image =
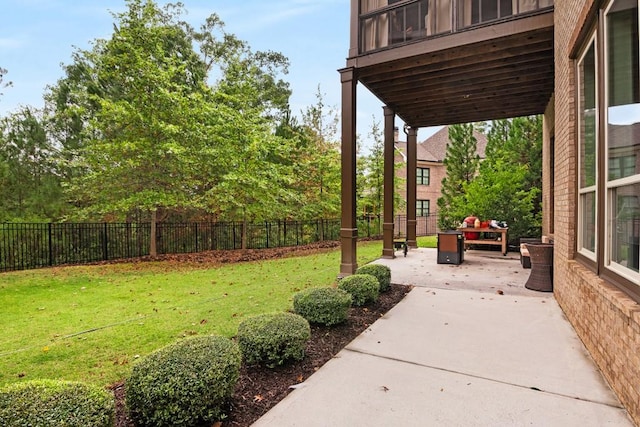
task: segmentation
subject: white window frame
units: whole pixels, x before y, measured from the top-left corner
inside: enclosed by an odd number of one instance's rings
[[[605,139],[604,143],[605,161],[605,173],[603,178],[605,182],[606,191],[605,208],[605,254],[604,267],[634,283],[640,285],[640,272],[636,272],[612,260],[612,244],[614,237],[615,230],[613,230],[611,218],[615,217],[614,206],[615,204],[613,199],[616,189],[621,187],[640,183],[640,174],[609,181],[609,137],[608,130],[609,116],[608,112],[609,88],[608,82],[609,68],[608,64],[609,52],[609,47],[606,41],[608,35],[607,26],[607,17],[610,10],[616,0],[612,0],[604,11],[603,28],[605,42],[603,47],[604,57],[604,77],[602,80],[604,83],[605,105],[604,111]],[[640,0],[637,1],[638,7],[639,21],[640,23]],[[638,77],[640,80],[640,72]]]
[[[599,133],[599,113],[598,84],[599,80],[598,63],[598,47],[597,43],[596,32],[594,31],[585,47],[581,53],[577,61],[576,88],[582,88],[581,79],[580,66],[591,46],[593,45],[595,60],[595,65],[594,69],[595,73],[596,90],[595,97],[595,115],[596,119],[595,130],[596,139],[595,144],[595,159],[596,171],[595,180],[593,185],[583,188],[580,185],[583,172],[582,157],[580,154],[583,143],[583,138],[582,131],[583,127],[582,122],[583,113],[580,109],[580,102],[581,92],[578,92],[578,112],[577,116],[578,142],[578,150],[577,154],[578,164],[578,180],[577,182],[578,194],[577,248],[579,253],[591,260],[596,261],[598,246],[598,211],[597,207],[598,203],[598,197],[597,184],[599,179],[598,168],[598,146],[600,142],[598,137]],[[583,237],[584,226],[583,222],[584,214],[584,205],[582,201],[582,196],[593,192],[596,205],[595,231],[595,252],[585,248]]]

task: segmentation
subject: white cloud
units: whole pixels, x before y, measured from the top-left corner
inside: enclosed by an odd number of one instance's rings
[[[0,49],[17,49],[22,47],[26,44],[25,40],[18,38],[4,38],[0,37]]]

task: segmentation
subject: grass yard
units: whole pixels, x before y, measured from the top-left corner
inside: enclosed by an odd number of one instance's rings
[[[425,248],[437,248],[437,236],[420,236],[422,237],[417,237],[417,241],[418,247]]]
[[[134,360],[183,337],[204,334],[218,334],[231,337],[236,334],[238,324],[245,317],[261,313],[291,309],[292,296],[297,291],[308,287],[329,285],[335,281],[340,261],[340,249],[324,253],[266,261],[222,265],[208,269],[184,266],[176,262],[155,262],[54,268],[0,274],[0,323],[3,333],[0,339],[0,385],[17,381],[40,378],[78,380],[99,385],[108,385],[127,376]],[[381,242],[365,242],[358,245],[358,264],[362,265],[380,256]]]

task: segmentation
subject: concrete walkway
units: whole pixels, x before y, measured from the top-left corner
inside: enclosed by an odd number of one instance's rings
[[[257,422],[253,426],[554,426],[633,426],[628,415],[604,380],[551,294],[526,290],[524,286],[530,270],[522,269],[517,258],[512,255],[505,257],[496,252],[467,251],[464,263],[460,266],[436,264],[436,249],[415,249],[407,257],[376,261],[392,268],[392,282],[416,286],[404,300],[357,338]]]

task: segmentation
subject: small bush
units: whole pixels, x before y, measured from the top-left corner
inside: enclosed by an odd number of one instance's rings
[[[378,264],[367,264],[357,269],[356,274],[369,274],[377,278],[379,284],[379,288],[380,292],[385,292],[390,289],[391,281],[391,271],[389,267],[384,265]]]
[[[206,423],[210,424],[225,417],[223,406],[231,396],[239,376],[241,361],[241,355],[237,344],[226,338],[217,336],[189,338],[151,353],[134,366],[130,377],[126,383],[126,401],[131,417],[138,426],[192,426]]]
[[[295,294],[293,298],[293,305],[294,311],[312,323],[316,323],[330,326],[344,322],[347,318],[352,302],[352,298],[349,293],[341,289],[330,287],[324,287],[322,288],[312,288],[301,291]]]
[[[289,359],[300,360],[304,357],[304,350],[307,342],[310,338],[310,327],[308,321],[301,316],[291,313],[274,313],[270,314],[264,314],[245,319],[239,326],[237,338],[245,362],[250,365],[261,364],[271,368],[282,364]]]
[[[354,306],[361,306],[376,301],[379,295],[379,288],[380,286],[376,277],[368,274],[355,274],[344,278],[338,283],[338,287],[349,293],[352,297]]]
[[[76,382],[49,380],[36,380],[8,385],[0,389],[0,426],[28,426],[105,427],[114,425],[115,407],[113,394],[98,387]]]

